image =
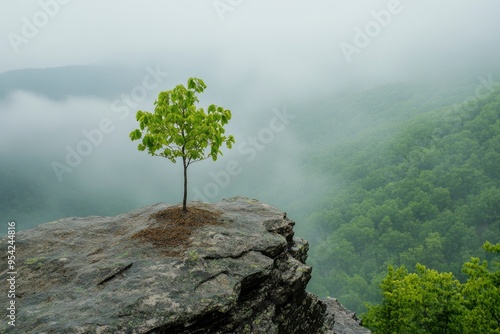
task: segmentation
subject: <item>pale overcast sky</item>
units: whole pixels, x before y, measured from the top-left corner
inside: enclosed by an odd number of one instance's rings
[[[499,60],[500,40],[500,2],[491,0],[465,1],[397,0],[371,1],[323,0],[317,1],[211,0],[171,1],[159,0],[139,1],[135,0],[105,1],[51,0],[23,1],[5,0],[0,17],[0,72],[23,68],[40,68],[79,64],[153,64],[169,59],[178,59],[179,66],[216,66],[231,76],[251,72],[273,82],[303,82],[305,86],[325,81],[332,84],[347,77],[365,80],[384,78],[400,81],[408,74],[452,70],[476,64],[492,63]]]

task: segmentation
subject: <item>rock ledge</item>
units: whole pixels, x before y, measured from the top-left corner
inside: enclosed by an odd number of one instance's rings
[[[293,235],[294,222],[288,219],[282,211],[248,198],[238,197],[211,204],[196,202],[189,203],[192,207],[220,212],[220,224],[203,226],[193,231],[187,247],[178,250],[179,256],[168,256],[152,243],[131,238],[136,234],[155,223],[151,215],[167,208],[167,204],[157,204],[114,217],[64,218],[17,234],[16,251],[18,279],[16,295],[17,315],[15,332],[22,333],[234,333],[370,333],[355,321],[349,324],[349,312],[336,307],[332,300],[322,301],[304,290],[311,276],[311,268],[305,264],[308,248],[308,242]],[[6,322],[1,322],[0,333],[8,330]],[[0,273],[0,279],[6,280],[7,270]]]

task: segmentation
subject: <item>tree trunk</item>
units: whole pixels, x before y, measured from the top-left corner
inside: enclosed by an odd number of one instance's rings
[[[183,161],[184,177],[184,186],[183,205],[183,211],[185,212],[189,211],[187,209],[187,168],[186,159],[187,158],[183,157]]]

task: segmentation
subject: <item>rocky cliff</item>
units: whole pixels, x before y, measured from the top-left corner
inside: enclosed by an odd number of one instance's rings
[[[9,326],[5,320],[0,324],[0,332],[29,333],[290,333],[370,333],[358,325],[357,319],[333,299],[322,300],[304,290],[311,276],[311,268],[305,264],[308,248],[307,241],[293,236],[294,222],[288,219],[284,212],[254,200],[238,197],[211,204],[192,202],[187,216],[177,207],[157,204],[114,217],[67,218],[45,224],[17,234],[16,253],[17,262],[16,299],[17,310],[15,327]],[[0,275],[2,282],[8,278],[6,269]],[[2,238],[2,245],[7,245],[7,238]]]

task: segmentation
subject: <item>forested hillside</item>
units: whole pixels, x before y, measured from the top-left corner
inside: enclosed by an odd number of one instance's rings
[[[397,133],[389,140],[382,141],[383,135],[368,135],[353,143],[337,146],[327,153],[310,161],[311,165],[329,175],[328,183],[333,190],[318,202],[318,210],[309,216],[308,222],[313,252],[309,259],[315,271],[309,289],[318,294],[335,296],[348,308],[362,312],[364,302],[379,302],[379,285],[386,273],[388,265],[401,266],[412,269],[419,263],[433,269],[453,273],[462,280],[461,266],[473,256],[482,256],[481,247],[485,241],[499,242],[500,233],[500,92],[496,91],[487,97],[461,105],[423,113],[397,129]]]
[[[175,203],[179,198],[175,182],[178,166],[170,165],[171,177],[165,180],[163,162],[146,157],[145,166],[136,155],[136,145],[129,142],[125,124],[109,110],[116,91],[127,91],[138,81],[125,78],[144,75],[142,68],[139,73],[126,71],[119,76],[113,75],[114,68],[105,68],[102,73],[93,67],[68,67],[63,69],[13,71],[0,75],[0,98],[10,91],[30,91],[51,99],[48,109],[38,111],[48,120],[56,117],[53,108],[58,106],[71,115],[79,105],[54,102],[67,96],[95,96],[107,97],[111,101],[103,102],[104,109],[85,124],[64,122],[62,127],[54,127],[50,124],[39,124],[39,131],[45,134],[30,143],[30,132],[26,133],[21,147],[5,143],[2,147],[2,159],[0,163],[0,189],[5,189],[0,196],[0,220],[16,220],[20,230],[31,228],[41,223],[68,216],[113,215],[160,201]],[[239,154],[238,149],[227,152],[227,156],[241,163],[243,173],[232,178],[230,183],[209,201],[216,201],[226,197],[241,195],[253,197],[287,211],[297,223],[297,234],[309,233],[307,238],[315,238],[315,233],[306,222],[308,216],[317,210],[318,197],[323,197],[324,192],[337,186],[337,179],[330,174],[337,169],[335,159],[342,158],[337,152],[351,143],[375,135],[385,141],[393,135],[399,125],[421,113],[462,101],[478,87],[478,79],[466,76],[461,79],[449,78],[438,81],[415,83],[394,83],[377,86],[365,90],[353,89],[312,97],[307,95],[291,99],[282,107],[278,104],[274,105],[294,116],[285,130],[275,134],[274,141],[260,146],[255,159],[249,162],[248,155]],[[116,121],[117,130],[70,174],[65,174],[64,182],[60,184],[51,166],[52,161],[64,162],[66,154],[65,144],[74,147],[85,138],[80,131],[94,127],[104,115]],[[272,105],[250,106],[249,111],[262,110],[270,112],[255,118],[255,124],[250,124],[241,116],[246,110],[234,109],[234,121],[244,123],[245,132],[236,138],[236,146],[250,147],[250,136],[258,135],[274,117]],[[218,173],[226,165],[222,162],[205,167],[200,164],[194,170],[190,198],[194,197],[194,187],[199,189],[213,181],[208,172]],[[6,102],[0,109],[6,116],[11,106]],[[150,166],[151,170],[146,179],[139,171]],[[136,109],[130,109],[130,120]],[[87,79],[80,83],[83,72]],[[22,108],[42,108],[28,105]],[[100,82],[95,87],[88,83]],[[47,101],[34,99],[40,104]],[[360,151],[353,146],[352,151]]]
[[[399,333],[418,334],[422,333],[437,334],[447,333],[452,334],[492,334],[500,332],[500,267],[497,256],[496,260],[491,261],[474,258],[464,264],[462,271],[467,275],[467,280],[463,283],[457,280],[452,273],[446,272],[442,273],[418,264],[415,273],[411,273],[403,266],[396,269],[389,265],[387,275],[382,282],[381,287],[383,299],[381,305],[368,305],[369,311],[363,317],[363,323],[371,329],[374,334],[388,334]],[[493,245],[487,241],[483,247],[490,257],[500,254],[500,243]]]
[[[297,234],[310,242],[309,262],[313,267],[313,278],[307,289],[319,294],[336,297],[351,309],[363,312],[365,302],[380,302],[379,284],[385,276],[389,264],[414,269],[417,262],[439,271],[451,271],[460,279],[465,279],[460,267],[473,256],[482,257],[481,245],[487,240],[495,244],[500,238],[499,212],[500,192],[498,188],[500,156],[499,92],[465,106],[458,104],[480,88],[481,94],[489,90],[475,79],[449,79],[438,82],[389,84],[362,91],[338,92],[300,102],[291,101],[286,110],[294,117],[286,129],[275,135],[275,140],[265,145],[254,160],[237,153],[230,157],[240,163],[242,170],[211,201],[237,195],[253,197],[284,210],[297,222]],[[179,198],[175,184],[177,166],[171,166],[172,178],[164,179],[163,161],[147,161],[147,166],[154,165],[146,178],[139,171],[146,166],[127,150],[128,134],[121,134],[118,129],[115,134],[61,183],[57,181],[50,164],[55,159],[64,159],[64,145],[75,145],[82,136],[62,141],[60,147],[42,146],[43,150],[21,150],[5,144],[0,166],[0,218],[4,221],[15,220],[21,231],[60,217],[117,214],[160,201],[175,203]],[[222,162],[203,172],[202,165],[195,167],[199,177],[190,185],[199,189],[213,180],[208,172],[219,173],[226,165]],[[262,117],[247,135],[258,136],[260,129],[268,126],[273,115]],[[251,137],[237,137],[236,146],[241,145]],[[129,151],[137,152],[132,143]],[[83,125],[75,127],[80,134]],[[118,147],[122,155],[115,154]],[[236,120],[239,111],[234,109]],[[491,74],[488,79],[499,77]]]

